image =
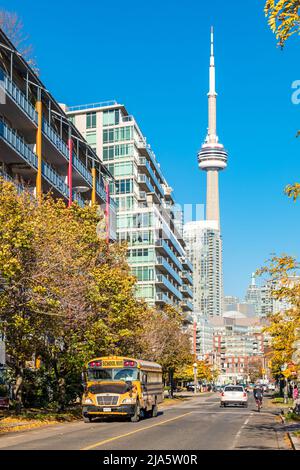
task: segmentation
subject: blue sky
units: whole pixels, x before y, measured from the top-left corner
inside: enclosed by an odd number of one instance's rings
[[[261,266],[271,253],[299,255],[300,207],[282,195],[285,185],[300,179],[300,141],[294,137],[300,126],[300,106],[291,104],[292,82],[300,79],[299,58],[300,41],[298,37],[292,38],[282,53],[276,46],[276,40],[268,28],[263,12],[264,0],[217,0],[209,2],[202,0],[147,0],[115,1],[91,0],[85,4],[80,0],[24,1],[1,1],[1,7],[19,13],[34,49],[42,79],[57,100],[71,105],[115,99],[125,104],[130,113],[134,115],[155,152],[169,183],[175,190],[176,200],[183,204],[203,203],[205,199],[205,174],[198,171],[196,155],[205,137],[207,125],[207,103],[210,25],[214,25],[215,29],[218,102],[218,134],[230,154],[228,169],[220,177],[222,229],[223,233],[225,294],[243,296],[252,272]]]

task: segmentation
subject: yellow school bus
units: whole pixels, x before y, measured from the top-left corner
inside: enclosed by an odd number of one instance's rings
[[[110,356],[112,357],[102,357],[90,360],[86,365],[83,372],[83,379],[84,391],[82,399],[82,411],[84,422],[90,422],[94,417],[113,416],[124,416],[130,418],[132,422],[137,422],[143,417],[147,416],[156,417],[158,412],[157,405],[163,401],[162,367],[158,364],[142,360],[124,357]]]

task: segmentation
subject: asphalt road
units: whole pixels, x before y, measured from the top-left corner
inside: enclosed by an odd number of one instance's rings
[[[257,413],[254,401],[250,398],[248,409],[234,407],[220,408],[218,395],[208,397],[201,396],[175,406],[162,408],[157,418],[147,419],[134,423],[120,420],[116,421],[93,422],[88,424],[81,422],[48,426],[44,428],[13,434],[4,435],[0,437],[0,450],[125,450],[240,450],[244,449],[267,450],[288,450],[277,413],[272,410],[263,408],[261,413]]]

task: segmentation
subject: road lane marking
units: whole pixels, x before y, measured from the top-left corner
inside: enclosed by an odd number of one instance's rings
[[[235,449],[237,442],[239,439],[241,434],[244,429],[248,424],[250,419],[253,415],[255,413],[251,412],[250,416],[246,419],[244,423],[236,435],[234,440],[233,442],[232,449]]]
[[[166,420],[162,422],[146,427],[117,436],[110,438],[80,449],[81,450],[90,450],[94,448],[99,447],[107,443],[120,439],[124,437],[130,436],[137,433],[156,427],[160,426],[165,424],[182,418],[188,415],[193,414],[193,412],[189,412],[171,419]]]

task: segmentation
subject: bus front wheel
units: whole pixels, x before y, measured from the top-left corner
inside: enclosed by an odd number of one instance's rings
[[[158,409],[157,404],[155,404],[152,409],[152,413],[151,414],[153,418],[154,416],[154,418],[158,416]]]
[[[140,406],[138,401],[135,406],[134,415],[130,417],[131,421],[132,422],[139,422],[141,414],[141,411]]]
[[[87,416],[83,416],[83,419],[84,423],[91,423],[92,419],[91,417]]]

